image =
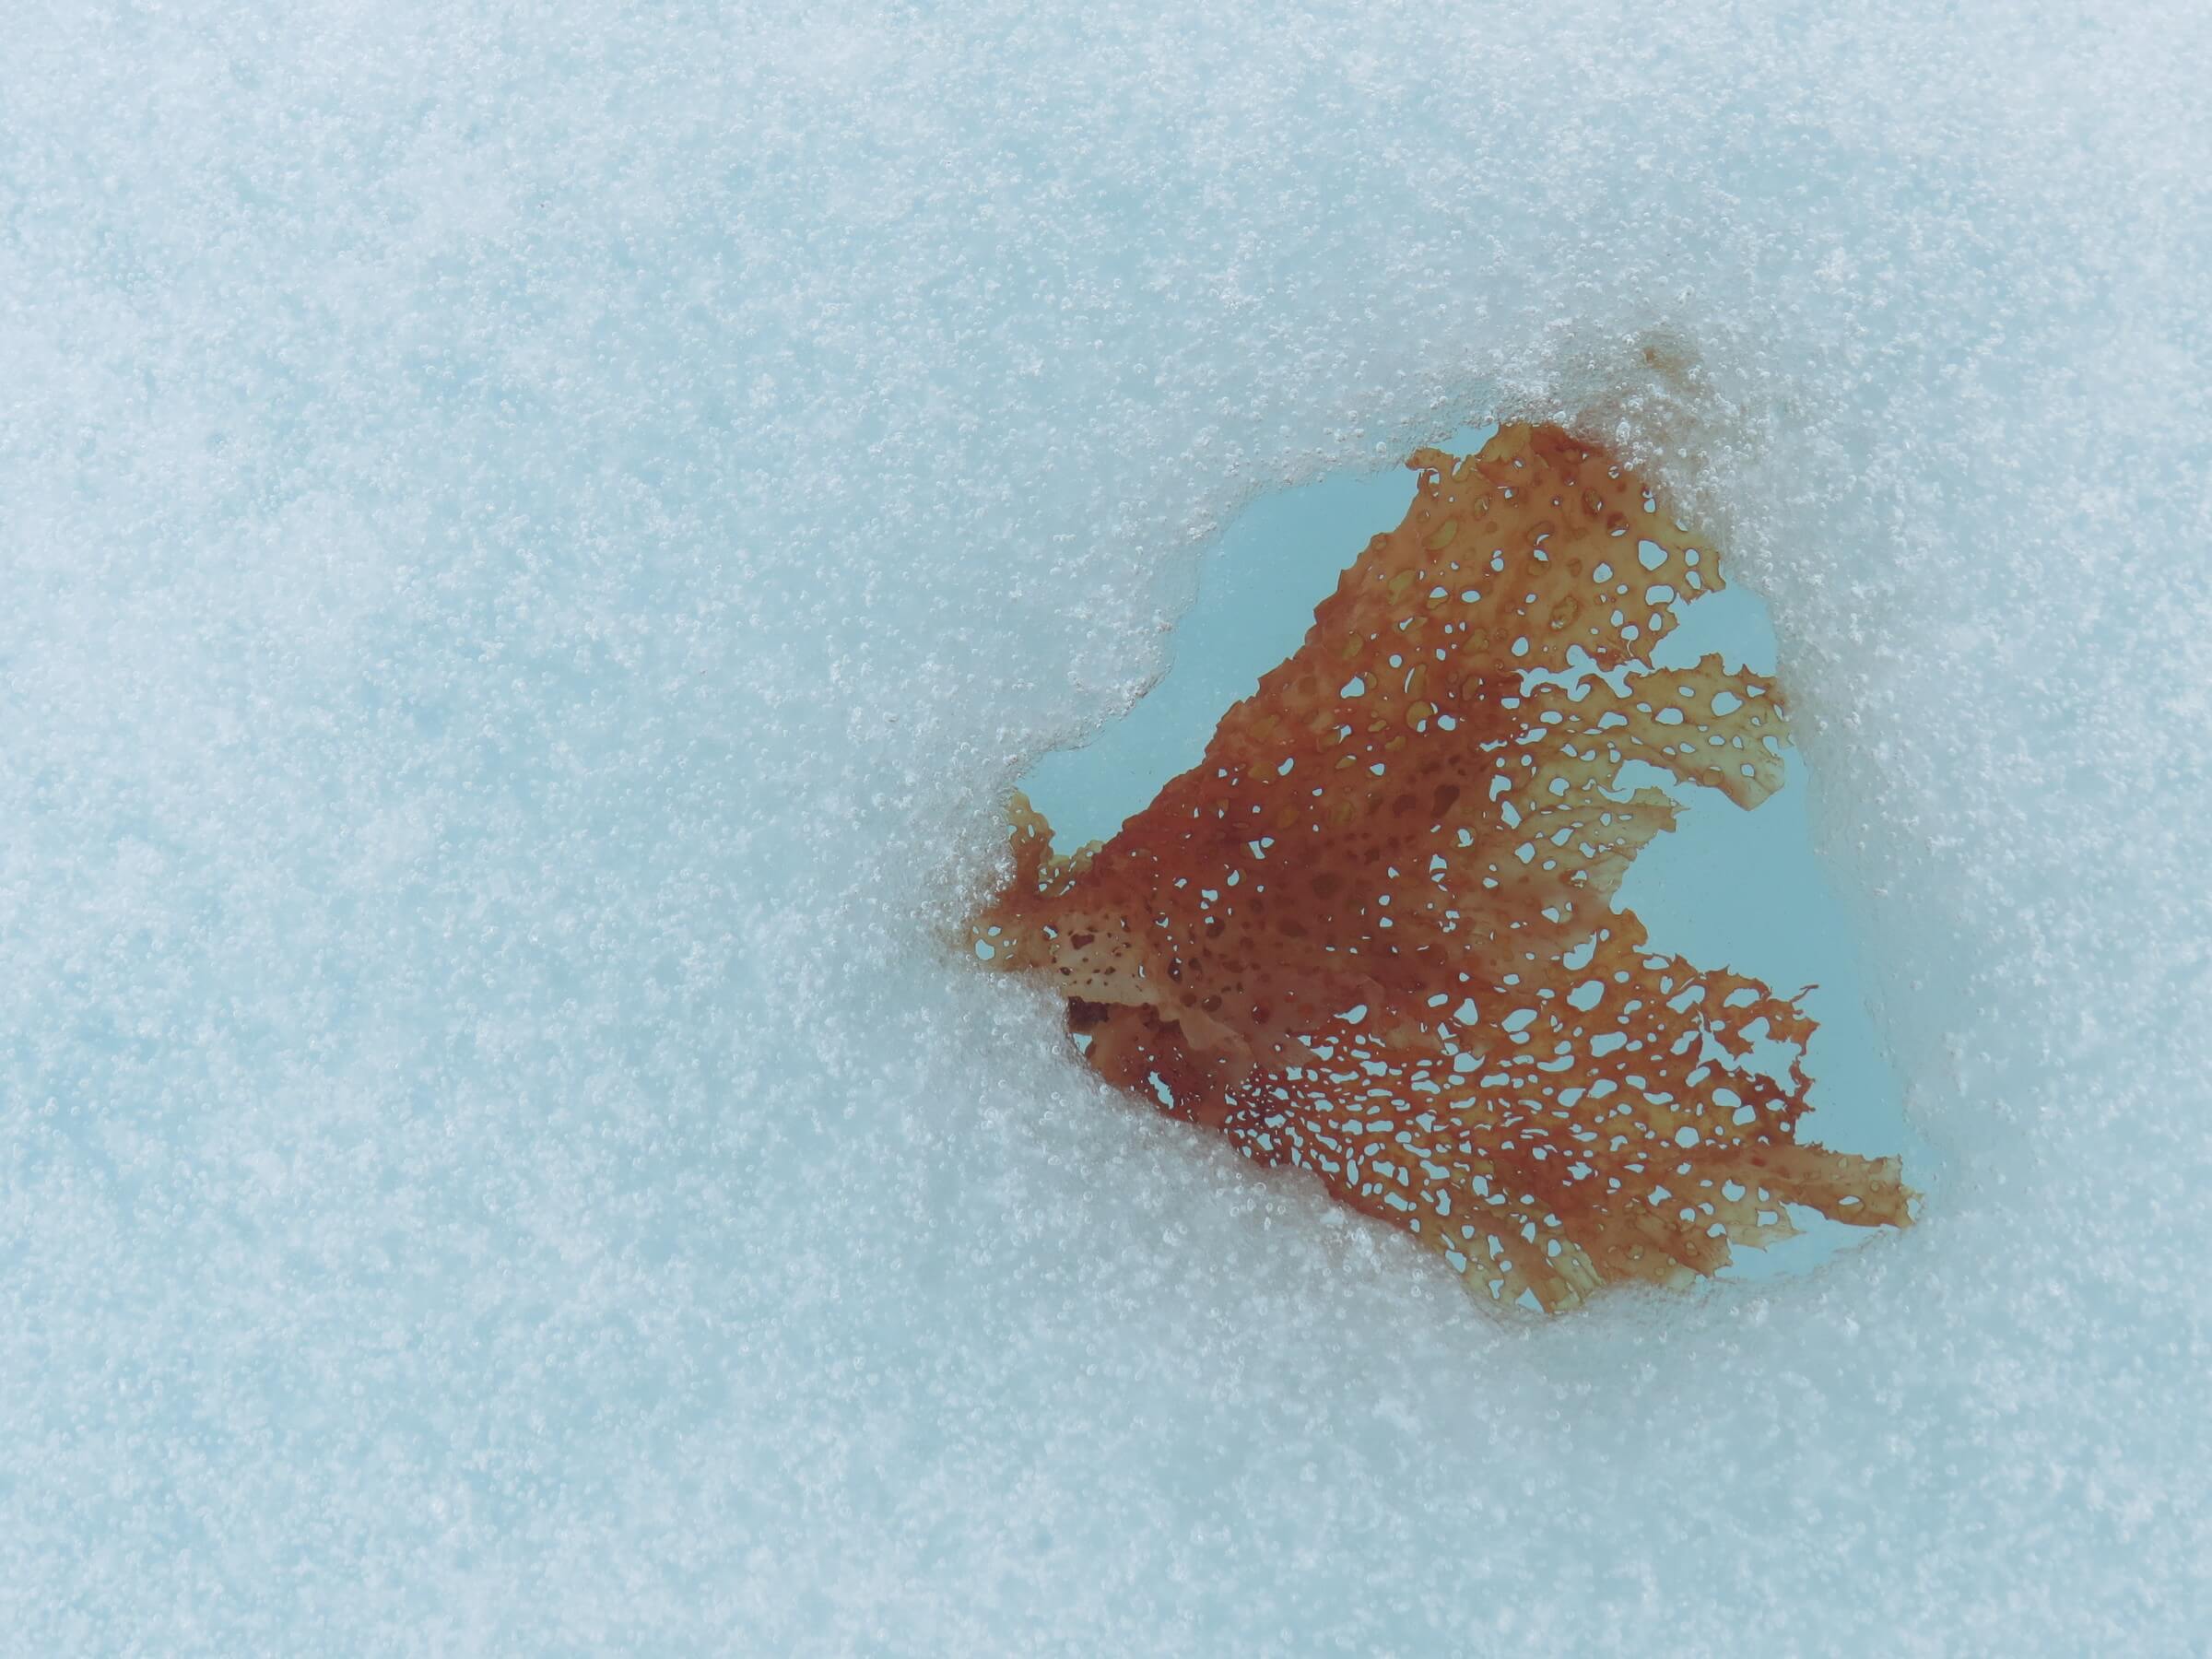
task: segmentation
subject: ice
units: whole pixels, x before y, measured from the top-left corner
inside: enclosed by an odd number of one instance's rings
[[[16,1652],[1905,1651],[2187,1652],[2212,1630],[2207,1559],[2206,716],[2212,712],[2206,18],[2196,6],[1302,8],[508,7],[382,5],[19,7],[0,61],[0,1630]],[[994,877],[1006,789],[1042,754],[1098,731],[1157,675],[1206,545],[1260,491],[1392,462],[1472,422],[1561,418],[1651,465],[1721,533],[1772,616],[1808,768],[1812,841],[1859,942],[1923,1160],[1921,1224],[1800,1277],[1526,1322],[1477,1308],[1437,1263],[1100,1088],[1069,1056],[1048,1002],[957,960],[957,923]]]

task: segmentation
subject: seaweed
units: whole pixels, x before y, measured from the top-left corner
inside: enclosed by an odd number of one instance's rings
[[[1854,1225],[1907,1225],[1910,1197],[1895,1159],[1865,1159],[1797,1141],[1810,1016],[1756,979],[1653,949],[1637,917],[1613,904],[1624,870],[1677,812],[1664,791],[1618,785],[1622,766],[1639,759],[1753,807],[1781,785],[1787,720],[1774,682],[1708,657],[1685,671],[1650,664],[1681,602],[1723,585],[1713,545],[1678,525],[1650,487],[1595,446],[1552,427],[1512,425],[1471,458],[1417,452],[1418,492],[1402,524],[1372,539],[1318,607],[1301,647],[1222,717],[1199,765],[1172,780],[1109,841],[1062,857],[1026,798],[1011,802],[1013,875],[971,925],[975,952],[996,969],[1041,978],[1065,998],[1068,1029],[1101,1077],[1177,1115],[1221,1131],[1253,1159],[1310,1170],[1339,1201],[1414,1232],[1488,1296],[1561,1311],[1609,1283],[1687,1284],[1724,1265],[1733,1249],[1792,1234],[1790,1203]]]

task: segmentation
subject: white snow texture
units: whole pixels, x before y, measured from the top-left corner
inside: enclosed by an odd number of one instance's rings
[[[0,60],[0,1648],[11,1653],[2195,1653],[2212,1643],[2207,1155],[2212,458],[2212,13],[2173,5],[1139,5],[238,4],[25,0]],[[1034,758],[1109,722],[1157,675],[1206,540],[1258,489],[1385,464],[1473,421],[1559,418],[1653,466],[1771,606],[1813,782],[1818,844],[1858,926],[1916,1132],[1925,1220],[1796,1279],[1609,1300],[1552,1322],[1479,1308],[1433,1257],[1106,1089],[1071,1055],[1049,994],[960,962],[958,921],[1003,870],[1003,795]]]

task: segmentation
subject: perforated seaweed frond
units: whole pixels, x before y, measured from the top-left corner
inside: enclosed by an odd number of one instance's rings
[[[1490,1295],[1560,1310],[1611,1281],[1681,1283],[1791,1230],[1785,1201],[1852,1223],[1905,1225],[1908,1201],[1895,1159],[1867,1160],[1794,1141],[1807,1085],[1798,1063],[1814,1022],[1756,980],[1650,949],[1641,923],[1611,903],[1630,860],[1675,818],[1665,793],[1615,787],[1623,763],[1640,759],[1754,806],[1780,786],[1787,725],[1772,683],[1709,656],[1688,671],[1653,670],[1648,654],[1673,625],[1672,603],[1723,585],[1712,545],[1678,527],[1646,486],[1593,447],[1555,429],[1512,426],[1469,459],[1418,452],[1418,493],[1401,525],[1373,539],[1319,607],[1302,646],[1223,717],[1204,756],[1104,845],[1054,858],[1046,822],[1018,795],[1013,805],[1015,877],[972,925],[992,965],[1043,977],[1059,990],[1091,1065],[1114,1083],[1228,1134],[1253,1158],[1310,1169],[1345,1203],[1412,1230]],[[1787,1065],[1753,1066],[1761,1035]]]

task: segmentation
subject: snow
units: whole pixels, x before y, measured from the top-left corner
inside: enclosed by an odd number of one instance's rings
[[[2206,715],[2212,712],[2206,18],[2197,6],[1436,7],[696,7],[31,6],[0,68],[0,1643],[20,1652],[912,1652],[2191,1651],[2212,1630],[2207,1497]],[[1924,1162],[1922,1225],[1805,1275],[1537,1323],[1477,1308],[1434,1261],[1102,1088],[1069,1055],[1049,1001],[959,962],[956,922],[994,877],[1005,791],[1041,754],[1098,730],[1156,676],[1206,547],[1255,492],[1389,461],[1475,421],[1565,418],[1653,466],[1724,535],[1772,617],[1800,717],[1816,846],[1855,929]]]

